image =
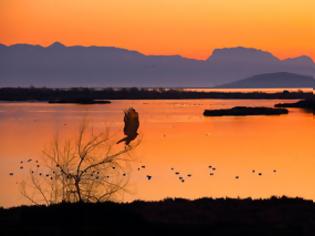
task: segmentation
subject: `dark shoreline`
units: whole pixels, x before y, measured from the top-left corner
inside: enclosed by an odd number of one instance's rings
[[[228,109],[220,109],[210,110],[208,109],[204,111],[203,115],[206,116],[214,117],[221,116],[247,116],[268,115],[278,115],[287,114],[290,112],[286,109],[282,108],[259,107],[250,107],[239,106]]]
[[[0,101],[8,101],[21,102],[25,101],[42,102],[46,102],[54,100],[73,100],[77,99],[98,100],[152,100],[175,99],[289,99],[304,99],[311,98],[314,94],[311,92],[296,91],[292,92],[285,90],[281,92],[270,93],[258,92],[219,92],[213,91],[209,92],[193,91],[187,91],[179,89],[169,89],[161,88],[151,89],[129,88],[114,89],[112,88],[99,89],[81,88],[62,89],[42,88],[0,88]]]
[[[130,203],[116,203],[110,202],[90,204],[84,203],[70,204],[66,203],[48,206],[24,206],[7,209],[0,208],[0,235],[81,235],[209,235],[296,235],[314,235],[315,227],[315,202],[299,198],[273,197],[269,199],[258,200],[246,199],[218,199],[204,198],[195,200],[177,199],[168,199],[157,202],[149,202],[137,201]]]

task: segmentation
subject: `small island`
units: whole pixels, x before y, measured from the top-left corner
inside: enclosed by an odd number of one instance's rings
[[[110,104],[111,102],[112,101],[102,100],[98,100],[86,98],[81,98],[77,99],[77,98],[75,99],[67,99],[53,100],[49,100],[48,103],[53,104],[79,104],[83,105],[98,104]]]
[[[228,109],[223,109],[209,110],[205,110],[203,114],[205,116],[240,116],[259,115],[275,115],[288,114],[288,110],[283,108],[279,108],[259,107],[250,107],[238,106]]]
[[[312,110],[314,113],[315,109],[315,99],[307,99],[305,100],[301,100],[297,102],[293,103],[280,103],[275,105],[275,107],[286,108],[302,108],[308,110]]]

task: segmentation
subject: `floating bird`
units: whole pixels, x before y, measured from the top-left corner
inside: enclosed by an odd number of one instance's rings
[[[20,165],[20,169],[23,169],[25,167],[21,166]]]
[[[142,165],[141,168],[145,168],[145,165]]]
[[[278,170],[273,170],[274,173],[278,172],[276,171]]]
[[[138,171],[140,171],[140,168],[138,168]]]
[[[239,176],[235,176],[235,179],[239,179]]]
[[[215,173],[210,173],[211,176],[215,175],[213,174]]]
[[[193,175],[189,174],[188,173],[187,177],[191,177]]]
[[[117,167],[113,166],[112,169],[115,169]]]
[[[32,160],[33,159],[28,159],[28,162],[31,162]]]
[[[171,168],[172,172],[174,169],[175,168]]]
[[[261,173],[257,174],[260,176],[263,174]]]
[[[11,172],[11,173],[8,174],[11,176],[13,176],[15,174]]]
[[[20,164],[23,164],[23,161],[20,161]]]
[[[146,176],[147,178],[147,180],[151,180],[152,176],[148,175]]]
[[[252,170],[252,173],[255,173],[255,170]]]
[[[181,174],[179,172],[175,172],[176,176],[177,175]]]
[[[212,168],[213,171],[216,171],[216,168]]]
[[[130,145],[128,144],[135,139],[138,135],[137,131],[139,127],[139,116],[135,109],[133,108],[129,108],[128,110],[124,112],[124,130],[123,130],[126,137],[125,137],[117,142],[117,144],[122,143],[120,142],[125,142],[126,145]]]
[[[126,173],[123,173],[123,176],[126,176]]]

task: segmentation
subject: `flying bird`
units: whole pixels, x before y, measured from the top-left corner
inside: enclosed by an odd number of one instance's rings
[[[130,142],[134,140],[135,140],[138,135],[137,131],[139,127],[139,116],[135,109],[134,108],[130,108],[124,112],[124,130],[123,130],[126,137],[125,137],[117,142],[117,144],[122,143],[120,142],[125,142],[126,145],[129,145]]]

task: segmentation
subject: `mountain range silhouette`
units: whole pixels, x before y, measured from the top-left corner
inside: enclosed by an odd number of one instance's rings
[[[252,48],[246,48],[242,47],[215,49],[209,58],[205,60],[190,59],[178,55],[168,56],[145,55],[139,52],[115,47],[81,46],[66,46],[58,42],[56,42],[47,47],[37,45],[19,44],[8,46],[0,44],[0,87],[30,86],[63,87],[182,87],[212,87],[237,81],[257,74],[281,72],[288,72],[315,77],[315,64],[309,56],[303,56],[281,60],[268,52]]]

